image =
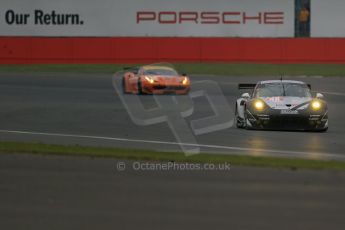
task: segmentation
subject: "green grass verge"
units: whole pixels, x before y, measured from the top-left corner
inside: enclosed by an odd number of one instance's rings
[[[181,72],[192,74],[228,75],[245,76],[277,76],[282,74],[291,76],[302,75],[311,76],[311,75],[334,76],[345,76],[345,65],[339,64],[264,64],[242,63],[175,63],[174,66]],[[133,64],[69,64],[34,64],[32,65],[0,65],[0,72],[55,72],[82,73],[113,73],[120,70],[125,66],[136,66]]]
[[[200,154],[187,157],[183,153],[164,152],[160,152],[145,150],[136,150],[126,149],[95,147],[75,146],[53,145],[38,143],[1,142],[0,143],[0,153],[25,153],[49,155],[51,154],[56,155],[86,156],[93,157],[107,157],[132,160],[166,161],[185,162],[212,163],[223,163],[227,162],[232,165],[265,167],[294,169],[333,170],[345,170],[345,162],[337,161],[329,161],[285,158],[269,157],[261,157],[247,156],[231,155],[209,154]]]

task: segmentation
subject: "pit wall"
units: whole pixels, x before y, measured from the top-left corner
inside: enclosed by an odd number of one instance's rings
[[[171,62],[251,62],[274,63],[345,63],[345,38],[181,38],[137,37],[133,38],[127,37],[120,38],[114,37],[107,38],[69,37],[62,38],[44,37],[0,37],[0,64],[32,64],[39,63],[43,64],[54,63],[111,63],[160,62],[164,61]]]

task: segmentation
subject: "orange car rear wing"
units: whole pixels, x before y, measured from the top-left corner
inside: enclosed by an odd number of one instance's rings
[[[131,72],[135,74],[137,74],[139,70],[139,67],[124,67],[123,70]]]

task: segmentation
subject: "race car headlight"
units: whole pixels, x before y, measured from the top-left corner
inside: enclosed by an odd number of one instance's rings
[[[319,110],[321,108],[321,104],[320,101],[316,100],[311,102],[311,106],[313,110]]]
[[[188,78],[186,77],[185,76],[182,82],[183,86],[184,85],[188,84]]]
[[[145,78],[149,83],[153,84],[154,82],[154,80],[152,78],[145,76]]]
[[[259,111],[264,109],[264,103],[262,101],[258,100],[254,102],[254,106],[256,110],[260,110]]]

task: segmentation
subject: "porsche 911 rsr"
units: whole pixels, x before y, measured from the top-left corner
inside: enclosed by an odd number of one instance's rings
[[[239,84],[239,89],[253,89],[252,95],[245,93],[236,101],[236,108],[235,112],[237,128],[258,129],[285,130],[297,130],[326,131],[328,128],[328,111],[327,104],[323,99],[323,94],[317,93],[315,98],[311,97],[310,86],[301,81],[281,80],[272,80],[268,81],[262,81],[255,84]]]
[[[125,93],[142,94],[166,94],[170,93],[179,94],[187,94],[190,89],[190,81],[189,77],[184,74],[183,75],[179,75],[176,70],[171,67],[166,66],[152,65],[145,66],[127,69],[123,77],[123,87]]]

